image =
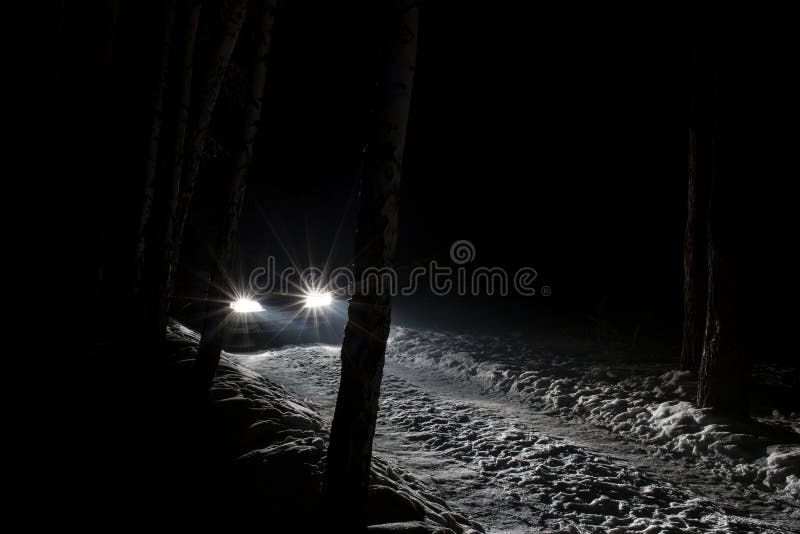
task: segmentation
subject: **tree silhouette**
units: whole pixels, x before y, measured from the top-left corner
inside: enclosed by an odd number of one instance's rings
[[[417,0],[392,0],[385,3],[386,11],[381,11],[379,28],[384,41],[382,45],[383,56],[375,89],[374,106],[367,134],[363,170],[360,179],[360,204],[356,230],[354,272],[358,283],[349,303],[347,324],[341,354],[341,377],[327,457],[323,488],[337,526],[352,529],[364,528],[364,509],[368,488],[372,450],[386,346],[391,318],[390,296],[375,287],[358,282],[368,267],[390,267],[395,250],[397,233],[398,194],[416,57],[419,8]]]

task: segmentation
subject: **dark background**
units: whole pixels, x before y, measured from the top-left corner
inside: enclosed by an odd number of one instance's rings
[[[521,298],[425,297],[395,299],[396,323],[484,331],[556,329],[588,337],[600,303],[624,336],[641,326],[643,341],[670,348],[677,361],[681,319],[682,246],[686,209],[689,54],[688,22],[697,3],[548,3],[423,0],[418,59],[401,194],[398,266],[446,260],[451,242],[464,238],[477,246],[476,265],[537,268],[540,282],[553,288],[553,296]],[[50,478],[49,459],[68,471],[47,497],[79,512],[96,505],[71,485],[86,475],[84,460],[116,477],[94,454],[119,465],[117,443],[103,450],[109,437],[106,424],[91,430],[92,443],[72,439],[95,411],[121,428],[123,450],[134,450],[135,433],[107,399],[135,392],[126,402],[134,405],[149,396],[135,381],[146,369],[131,361],[72,358],[96,316],[125,317],[119,310],[92,307],[99,258],[115,232],[105,226],[118,213],[135,213],[141,198],[139,158],[126,159],[102,142],[106,128],[124,155],[139,155],[145,131],[117,132],[149,113],[150,80],[134,80],[118,117],[95,117],[107,86],[95,57],[101,24],[93,2],[70,9],[63,42],[35,52],[41,34],[56,33],[33,27],[24,41],[27,67],[52,78],[54,62],[68,65],[56,95],[42,82],[42,97],[20,107],[30,128],[9,131],[31,149],[7,180],[31,187],[25,196],[7,191],[8,208],[21,206],[11,233],[28,224],[24,249],[8,246],[9,258],[22,251],[23,266],[40,268],[31,284],[47,293],[37,300],[25,295],[18,301],[47,307],[47,316],[34,319],[26,348],[9,357],[17,401],[29,406],[14,415],[27,421],[17,436],[45,433],[35,462]],[[351,256],[359,153],[374,60],[369,0],[346,2],[290,0],[280,12],[271,59],[265,111],[240,231],[239,270],[245,274],[285,248],[301,264],[346,265]],[[736,219],[745,241],[745,294],[754,359],[796,360],[795,287],[797,140],[796,29],[789,5],[730,3],[727,77],[724,81],[726,179],[739,185],[741,197]],[[210,142],[185,238],[177,314],[184,313],[200,295],[213,235],[208,230],[223,187],[226,131],[235,121],[237,75],[247,68],[249,58],[239,49],[215,114],[217,142]],[[123,76],[145,70],[157,53],[159,21],[131,17],[121,31],[141,37],[142,47],[122,50]],[[59,384],[39,395],[30,381],[44,376]],[[38,499],[39,489],[27,463],[17,462]],[[65,422],[54,430],[42,421],[57,415]],[[53,446],[66,447],[67,454],[52,454]],[[110,173],[128,165],[127,175]]]
[[[438,0],[423,3],[417,68],[401,191],[399,243],[396,264],[406,269],[435,259],[447,265],[450,245],[461,238],[473,242],[478,254],[471,266],[534,267],[539,273],[536,286],[551,286],[550,297],[431,297],[424,294],[395,300],[395,319],[398,323],[474,330],[555,328],[591,337],[593,318],[603,317],[626,338],[639,326],[642,338],[667,347],[679,344],[682,313],[682,246],[685,223],[690,50],[688,28],[689,4],[649,5],[599,5],[453,2]],[[361,137],[374,59],[368,2],[334,3],[288,1],[279,19],[271,58],[265,111],[244,210],[238,267],[242,280],[269,255],[277,255],[279,265],[347,265],[351,255]],[[797,171],[791,155],[793,134],[784,133],[792,98],[790,32],[782,27],[782,14],[733,3],[727,24],[735,38],[726,44],[731,62],[725,82],[728,152],[736,157],[726,179],[741,183],[748,200],[739,215],[747,228],[747,295],[752,323],[768,331],[776,323],[762,312],[785,287],[784,269],[792,215],[786,179]],[[213,156],[205,165],[187,230],[184,267],[177,295],[189,302],[202,291],[200,283],[208,258],[210,207],[220,198]]]

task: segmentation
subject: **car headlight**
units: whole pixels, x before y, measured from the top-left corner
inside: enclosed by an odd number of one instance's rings
[[[252,300],[243,298],[235,301],[230,304],[230,306],[234,312],[241,313],[251,313],[256,312],[263,311],[263,309],[259,302]]]
[[[326,292],[311,292],[306,295],[305,300],[305,308],[318,308],[330,306],[333,300],[331,294]]]

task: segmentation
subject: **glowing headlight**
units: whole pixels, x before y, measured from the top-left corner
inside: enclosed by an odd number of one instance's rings
[[[250,313],[254,312],[263,311],[262,306],[256,301],[248,299],[240,299],[231,303],[230,306],[235,312],[240,313]]]
[[[309,293],[305,298],[305,307],[310,308],[316,308],[328,306],[332,303],[332,298],[330,293]]]

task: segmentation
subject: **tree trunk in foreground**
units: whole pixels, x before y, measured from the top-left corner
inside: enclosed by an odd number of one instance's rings
[[[174,284],[174,275],[178,263],[183,233],[188,215],[205,144],[215,105],[232,55],[244,22],[250,0],[229,0],[224,3],[221,13],[222,25],[219,37],[211,52],[192,105],[187,134],[187,143],[181,170],[180,187],[174,226],[171,232],[170,241],[171,246],[167,282],[166,296],[168,303],[171,301]]]
[[[177,7],[177,0],[168,0],[164,6],[164,22],[158,73],[154,90],[152,104],[152,117],[145,160],[144,179],[144,189],[137,230],[135,250],[135,293],[139,292],[143,282],[147,241],[154,203],[158,168],[158,159],[164,111],[164,103],[168,85],[169,65],[172,43],[172,36]]]
[[[698,118],[698,107],[701,117],[705,117],[704,111],[709,103],[707,91],[710,86],[708,82],[706,63],[700,60],[705,59],[704,48],[700,46],[700,31],[704,26],[695,12],[689,21],[689,68],[688,90],[690,96],[689,105],[689,126],[687,180],[688,184],[687,211],[683,253],[683,271],[684,275],[683,298],[683,335],[680,362],[681,369],[695,371],[699,368],[703,347],[707,296],[707,238],[706,233],[708,200],[707,195],[701,195],[709,181],[705,172],[699,171],[697,162],[707,163],[706,152],[698,153],[698,134],[703,137],[707,129],[704,125],[700,126]]]
[[[232,172],[229,183],[226,210],[221,222],[217,239],[214,261],[211,268],[205,306],[205,314],[199,347],[194,367],[195,390],[200,400],[207,399],[219,359],[224,335],[224,321],[229,308],[229,274],[246,185],[261,117],[267,74],[267,64],[278,0],[264,0],[260,26],[260,33],[256,45],[254,66],[248,99],[243,114],[240,144],[234,156]]]
[[[341,378],[329,443],[323,489],[335,527],[357,532],[365,527],[365,507],[369,481],[372,448],[385,355],[391,317],[390,296],[376,288],[357,283],[348,307],[348,318],[341,354]],[[369,127],[360,186],[360,206],[356,229],[354,273],[358,281],[367,267],[389,267],[395,250],[397,230],[397,202],[416,57],[419,8],[418,1],[390,0],[387,4],[387,28],[382,34],[385,55],[376,88],[374,112]]]
[[[195,46],[202,5],[199,0],[191,0],[188,4],[182,37],[183,41],[180,58],[180,72],[175,100],[175,117],[171,134],[165,180],[163,180],[163,194],[161,200],[159,226],[153,237],[157,259],[153,263],[152,275],[154,279],[148,285],[152,295],[151,304],[155,310],[151,325],[152,330],[151,334],[156,342],[164,337],[167,321],[168,296],[167,291],[174,254],[173,230],[176,225],[176,218],[180,179],[188,121],[189,107],[194,69]]]
[[[697,398],[697,406],[712,408],[732,416],[747,418],[749,414],[748,388],[752,364],[749,351],[745,344],[745,332],[749,325],[745,319],[744,282],[744,233],[746,228],[743,216],[746,212],[749,181],[742,177],[739,163],[745,156],[731,148],[732,134],[737,135],[734,112],[736,103],[730,82],[735,66],[727,57],[735,36],[722,23],[726,21],[723,2],[703,5],[709,17],[708,41],[704,43],[710,59],[708,70],[711,82],[710,117],[710,199],[708,215],[708,292],[703,352],[699,372]]]
[[[749,417],[749,384],[752,367],[752,362],[742,334],[747,327],[744,320],[742,256],[736,236],[730,226],[732,206],[731,193],[724,189],[735,185],[723,184],[716,176],[712,183],[708,254],[709,268],[709,292],[704,349],[699,372],[697,403],[699,407],[709,407],[730,415],[742,418]]]
[[[699,368],[703,347],[708,289],[707,238],[708,194],[710,178],[710,154],[707,128],[697,120],[696,105],[698,98],[703,106],[706,102],[705,95],[693,95],[690,116],[688,166],[688,186],[687,219],[685,231],[683,267],[684,273],[684,304],[683,337],[681,356],[681,369],[695,371]]]

